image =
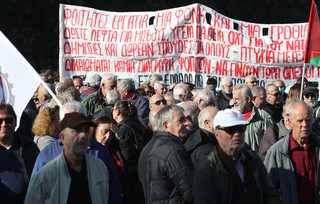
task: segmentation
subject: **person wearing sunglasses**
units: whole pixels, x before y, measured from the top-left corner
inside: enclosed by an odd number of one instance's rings
[[[250,89],[253,88],[253,87],[258,85],[258,82],[255,76],[251,75],[247,75],[249,76],[245,77],[245,83]]]
[[[161,105],[164,106],[162,105],[167,105],[167,102],[162,95],[158,94],[154,94],[149,100],[149,107],[151,111],[154,107],[156,107]]]
[[[312,108],[313,112],[313,118],[316,119],[316,112],[320,105],[319,100],[318,102],[319,92],[318,88],[310,85],[305,89],[304,89],[302,93],[303,97],[303,100]]]
[[[270,114],[276,124],[277,123],[282,119],[283,104],[281,101],[281,93],[276,85],[272,84],[269,84],[265,86],[266,94],[266,101],[265,105],[263,109],[264,110]]]
[[[267,174],[266,168],[259,157],[253,151],[244,148],[245,131],[249,122],[244,119],[241,112],[235,110],[227,109],[218,112],[213,120],[214,134],[218,142],[211,152],[207,159],[201,162],[194,174],[193,193],[195,203],[280,203],[279,195],[277,191],[273,186]]]
[[[15,128],[17,123],[17,117],[15,112],[13,108],[10,104],[0,104],[0,156],[1,160],[0,171],[0,177],[1,189],[0,191],[1,203],[23,203],[27,190],[29,183],[29,179],[31,175],[34,164],[39,153],[39,150],[36,144],[30,139],[19,134],[15,132]]]

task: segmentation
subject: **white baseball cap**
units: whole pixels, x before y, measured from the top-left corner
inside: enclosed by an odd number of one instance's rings
[[[226,127],[230,127],[240,125],[245,125],[249,124],[249,122],[245,120],[241,113],[239,111],[231,109],[227,109],[219,111],[218,112],[213,121],[213,125],[215,130],[217,126]]]

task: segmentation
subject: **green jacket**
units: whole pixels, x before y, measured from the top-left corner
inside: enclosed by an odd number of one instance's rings
[[[260,141],[269,125],[274,124],[274,122],[271,116],[265,111],[254,106],[253,106],[251,115],[248,119],[249,124],[250,123],[247,127],[245,134],[245,141],[258,155],[259,149]]]
[[[233,189],[233,176],[225,168],[218,154],[216,145],[213,150],[206,160],[202,161],[194,175],[193,191],[194,201],[195,204],[199,203],[214,204],[224,203],[225,204],[232,204],[232,191],[236,190],[238,189]],[[263,164],[260,158],[253,152],[249,150],[242,148],[242,151],[245,156],[245,159],[249,161],[248,163],[253,172],[253,176],[257,187],[258,185],[258,199],[257,204],[267,203],[274,204],[280,203],[279,194],[268,177],[266,169]]]
[[[103,97],[103,95],[100,87],[97,91],[91,94],[85,98],[83,99],[81,103],[86,107],[88,116],[91,116],[96,112],[102,109],[107,105]]]

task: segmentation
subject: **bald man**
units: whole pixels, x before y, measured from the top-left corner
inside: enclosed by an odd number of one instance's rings
[[[196,130],[188,139],[185,143],[184,145],[187,151],[191,157],[193,163],[195,167],[198,166],[203,159],[207,158],[207,157],[217,143],[217,141],[213,133],[214,131],[213,124],[213,120],[218,111],[219,110],[215,107],[206,107],[200,112],[198,117],[199,129]]]
[[[154,94],[151,98],[150,96],[149,103],[149,107],[151,111],[154,107],[156,107],[162,105],[166,105],[167,103],[167,102],[164,97],[160,94]]]
[[[266,103],[263,109],[270,114],[276,124],[277,123],[282,119],[282,113],[283,109],[282,108],[283,104],[281,102],[281,93],[276,85],[272,84],[269,84],[265,86],[266,94]]]

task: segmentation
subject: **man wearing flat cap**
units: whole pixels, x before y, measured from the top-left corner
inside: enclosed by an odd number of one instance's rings
[[[95,125],[91,122],[81,113],[74,112],[66,114],[61,123],[61,131],[59,136],[64,146],[63,152],[57,157],[42,167],[32,179],[29,186],[25,201],[25,203],[108,203],[109,181],[109,176],[108,171],[104,163],[99,159],[87,154],[86,153],[89,144],[90,136],[89,128]]]
[[[320,105],[319,101],[318,103],[319,92],[318,88],[313,86],[308,86],[308,87],[304,89],[302,95],[303,93],[303,99],[312,109],[313,115],[314,120],[315,118],[316,112]]]
[[[267,172],[260,158],[252,151],[243,148],[246,126],[249,122],[246,121],[240,112],[236,110],[227,109],[218,112],[213,121],[214,131],[218,144],[209,155],[208,159],[204,160],[199,166],[194,175],[193,194],[195,203],[276,203],[280,203],[279,195],[267,175]]]

